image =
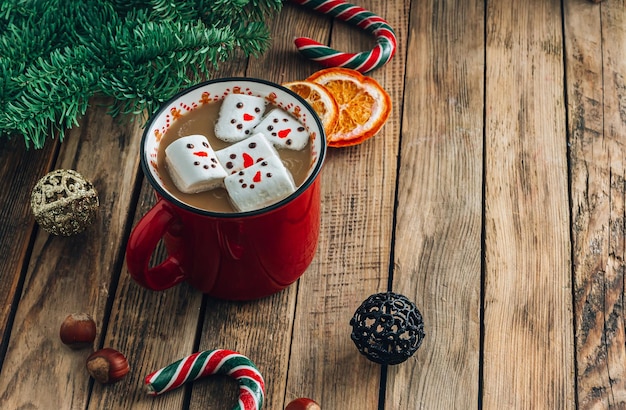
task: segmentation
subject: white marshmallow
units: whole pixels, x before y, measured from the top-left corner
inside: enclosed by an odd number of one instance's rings
[[[217,138],[226,142],[238,142],[252,135],[252,130],[262,119],[265,110],[266,102],[263,97],[254,96],[242,94],[231,93],[225,97],[220,108],[219,115],[215,125],[215,134]]]
[[[195,193],[212,189],[222,185],[223,179],[228,175],[219,162],[206,137],[202,135],[192,135],[180,138],[171,143],[165,150],[165,157],[167,168],[174,183],[179,190],[185,193]]]
[[[296,189],[292,176],[282,163],[279,157],[272,156],[225,178],[224,183],[229,195],[234,208],[243,212],[259,209],[277,202],[294,192]]]
[[[258,125],[254,128],[253,132],[260,132],[264,134],[272,144],[280,148],[286,148],[294,150],[300,150],[305,147],[309,139],[309,134],[305,127],[300,122],[285,111],[279,108],[275,108],[266,115]]]
[[[262,133],[258,133],[246,139],[220,150],[216,151],[216,155],[221,164],[228,174],[232,174],[251,166],[260,161],[272,157],[278,157],[279,155],[275,148],[268,141]]]

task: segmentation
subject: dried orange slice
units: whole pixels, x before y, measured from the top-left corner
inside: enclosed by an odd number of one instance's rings
[[[293,91],[308,102],[321,119],[325,132],[326,136],[330,135],[334,129],[339,118],[339,108],[332,94],[322,85],[314,82],[304,81],[295,81],[283,84],[283,86]]]
[[[329,146],[336,147],[341,147],[359,144],[375,135],[387,121],[391,112],[392,105],[391,98],[375,79],[365,76],[356,70],[334,67],[317,71],[305,80],[321,84],[327,88],[334,97],[339,106],[339,119],[333,132],[327,137]]]

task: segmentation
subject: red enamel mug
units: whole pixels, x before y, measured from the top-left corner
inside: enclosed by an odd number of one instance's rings
[[[200,291],[214,297],[229,300],[249,300],[264,297],[280,291],[296,281],[304,273],[314,257],[317,247],[320,224],[320,174],[326,151],[326,139],[320,119],[308,104],[293,92],[279,85],[264,80],[247,78],[225,78],[205,82],[182,92],[163,105],[150,119],[143,133],[140,157],[143,172],[156,192],[157,202],[143,217],[131,233],[126,252],[126,264],[131,277],[140,285],[153,290],[165,290],[185,280]],[[158,167],[157,158],[161,137],[172,123],[202,104],[218,101],[231,92],[262,96],[294,115],[308,130],[311,136],[312,159],[306,178],[293,194],[274,204],[255,211],[226,213],[211,212],[188,205],[172,195],[162,183],[160,173],[168,171]],[[151,267],[151,256],[162,238],[168,254],[160,264]]]

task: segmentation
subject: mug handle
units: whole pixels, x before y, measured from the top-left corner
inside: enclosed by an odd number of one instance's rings
[[[135,228],[131,232],[127,246],[126,258],[128,271],[132,278],[142,286],[157,291],[168,289],[185,280],[186,275],[176,255],[168,254],[166,259],[156,266],[150,268],[150,259],[159,242],[167,232],[171,231],[174,223],[180,223],[180,219],[165,200],[159,199],[155,205],[144,215]]]

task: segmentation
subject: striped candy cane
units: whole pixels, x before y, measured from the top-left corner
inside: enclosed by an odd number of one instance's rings
[[[382,66],[390,60],[395,52],[397,45],[395,33],[388,23],[383,19],[367,10],[349,3],[343,0],[293,0],[291,1],[357,26],[376,36],[376,46],[370,51],[355,53],[346,53],[335,50],[307,37],[296,38],[294,42],[299,52],[306,57],[327,67],[342,67],[354,69],[363,73],[373,70]]]
[[[203,377],[218,374],[226,375],[236,379],[239,385],[239,397],[238,404],[232,410],[260,410],[263,403],[265,391],[264,381],[262,376],[252,361],[237,352],[221,349],[198,352],[177,361],[146,376],[145,383],[148,394],[155,396],[174,389],[189,381],[193,381]]]

